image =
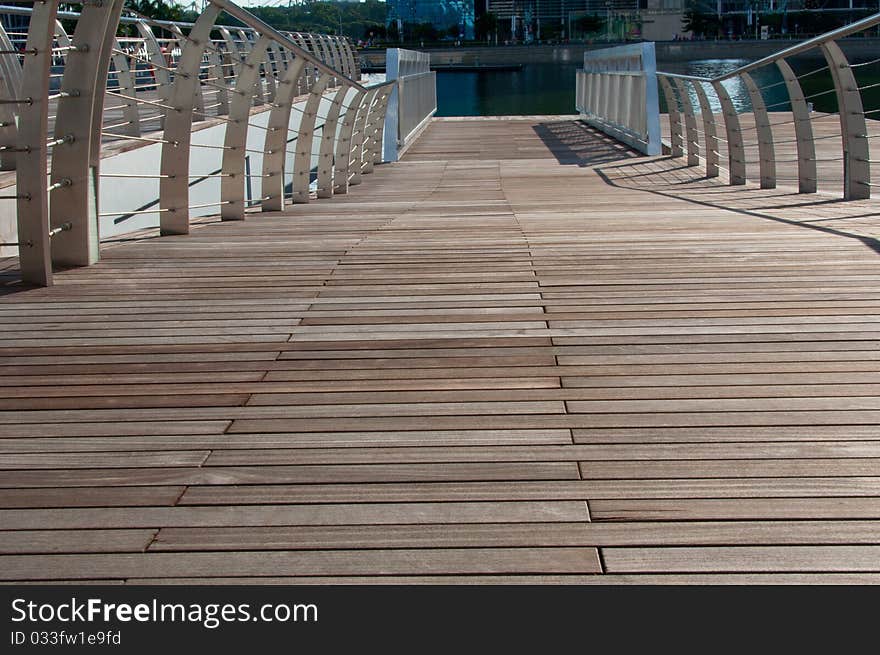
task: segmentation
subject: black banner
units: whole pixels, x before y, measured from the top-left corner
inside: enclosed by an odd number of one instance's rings
[[[474,586],[262,586],[220,587],[18,586],[0,588],[5,628],[0,653],[46,652],[175,653],[192,648],[198,653],[287,652],[497,652],[501,649],[547,653],[610,647],[614,650],[693,646],[709,652],[736,644],[762,650],[775,640],[787,651],[797,643],[833,645],[834,653],[875,647],[876,593],[873,589],[796,587],[598,587]]]

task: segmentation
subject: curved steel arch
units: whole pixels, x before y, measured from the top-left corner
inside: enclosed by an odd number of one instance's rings
[[[697,130],[693,104],[684,81],[679,78],[674,78],[673,81],[684,111],[687,154],[687,166],[695,166],[699,165],[699,151],[698,134]]]
[[[343,102],[351,87],[342,84],[333,96],[323,127],[318,159],[317,198],[331,198],[335,190],[333,185],[335,144],[337,137],[337,129]]]
[[[351,167],[352,141],[356,120],[363,103],[366,91],[356,89],[347,110],[343,115],[336,146],[333,184],[334,182],[334,194],[346,194],[348,191]]]
[[[292,203],[306,203],[310,201],[309,192],[311,172],[311,158],[313,150],[313,140],[318,112],[323,98],[323,94],[332,79],[332,75],[324,72],[313,85],[301,118],[294,161],[292,189]]]
[[[713,80],[711,83],[722,106],[722,113],[724,118],[726,135],[728,147],[728,161],[729,185],[746,185],[746,166],[742,132],[738,115],[727,90],[720,80]]]
[[[263,211],[281,211],[284,207],[285,172],[288,137],[288,129],[293,102],[297,96],[301,78],[305,75],[306,60],[298,56],[288,67],[278,85],[278,91],[269,116],[264,148],[263,163]]]
[[[222,169],[224,176],[221,180],[221,220],[241,220],[245,219],[246,155],[246,147],[248,132],[248,125],[252,100],[261,83],[261,64],[265,57],[270,40],[263,35],[253,46],[248,55],[236,84],[230,104],[229,116],[230,120],[226,127],[222,160]]]
[[[817,189],[817,169],[815,147],[809,109],[797,76],[784,58],[775,62],[783,77],[788,93],[793,116],[797,154],[798,176],[799,193],[815,193]]]
[[[870,167],[866,120],[860,91],[848,61],[846,57],[835,41],[823,43],[821,49],[826,60],[835,86],[841,130],[843,152],[844,198],[848,200],[870,198]]]
[[[744,71],[740,76],[744,83],[750,97],[758,142],[759,156],[759,166],[760,186],[764,189],[771,189],[776,188],[776,165],[772,129],[764,100],[759,88],[750,74]]]
[[[61,83],[55,126],[55,140],[65,139],[52,151],[51,178],[56,186],[50,206],[50,224],[54,229],[69,224],[70,228],[57,233],[52,244],[52,259],[55,264],[81,266],[92,264],[99,259],[98,173],[104,100],[112,46],[125,0],[106,0],[99,4],[84,4],[74,34],[75,49],[70,49]]]
[[[211,3],[199,17],[188,35],[178,65],[178,72],[173,83],[169,103],[174,109],[167,113],[160,165],[160,210],[160,234],[185,234],[189,232],[189,190],[188,181],[192,128],[191,124],[194,111],[196,87],[200,82],[197,74],[215,22],[221,12],[220,8]]]
[[[700,81],[692,80],[691,82],[697,96],[699,104],[703,127],[705,147],[705,169],[707,178],[719,177],[719,145],[714,115],[704,87]]]
[[[24,60],[22,83],[17,97],[27,101],[27,110],[21,113],[18,128],[18,154],[16,174],[17,204],[17,224],[19,247],[19,262],[23,282],[46,286],[53,283],[49,226],[48,183],[46,173],[48,146],[49,85],[58,1],[35,3],[25,49],[35,53]]]

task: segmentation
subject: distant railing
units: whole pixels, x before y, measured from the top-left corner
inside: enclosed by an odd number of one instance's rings
[[[584,121],[649,156],[661,153],[659,113],[656,78],[656,63],[654,43],[640,43],[586,52],[584,56],[584,68],[576,72],[576,107]]]
[[[395,87],[390,99],[390,108],[386,117],[385,140],[385,160],[396,161],[425,127],[437,110],[436,73],[430,70],[430,54],[415,51],[399,49],[389,49],[386,53],[386,80],[395,82]]]
[[[725,168],[730,185],[745,185],[756,163],[761,188],[770,189],[777,187],[779,166],[789,163],[796,166],[797,186],[801,193],[815,193],[820,182],[840,179],[830,172],[842,161],[843,198],[864,199],[871,196],[870,141],[880,135],[869,133],[867,118],[880,118],[877,98],[880,57],[864,62],[850,64],[837,41],[858,34],[880,24],[880,13],[845,27],[808,40],[720,76],[710,78],[661,72],[657,74],[668,110],[669,126],[668,151],[675,157],[686,157],[688,167],[704,164],[706,177],[717,177]],[[824,133],[814,134],[814,124],[836,114],[839,120],[839,133],[827,133],[827,119],[823,123]],[[799,57],[801,62],[811,54],[825,64],[810,62],[805,72],[796,72],[803,64],[794,65],[792,58]],[[796,153],[794,158],[779,158],[776,148],[794,144]],[[817,157],[817,150],[827,153],[835,140],[840,142],[840,153],[824,159]],[[736,104],[731,94],[734,85],[743,90],[749,102]],[[874,106],[866,110],[866,90],[874,95]],[[816,111],[813,104],[823,106],[826,111]]]
[[[80,13],[61,12],[58,0],[42,0],[0,7],[0,15],[13,16],[28,27],[0,31],[0,168],[4,171],[0,216],[14,214],[16,233],[4,226],[3,245],[17,246],[23,281],[44,285],[52,284],[53,266],[85,266],[99,260],[100,224],[142,215],[155,216],[162,234],[187,234],[192,216],[218,212],[223,220],[243,220],[249,207],[276,212],[288,202],[308,202],[312,195],[322,198],[345,192],[379,161],[391,84],[363,87],[352,44],[342,37],[279,32],[228,0],[210,0],[194,24],[154,21],[124,13],[124,0],[85,0]],[[244,28],[219,25],[223,13],[243,23]],[[146,199],[132,208],[132,196]],[[103,196],[116,206],[102,206]]]

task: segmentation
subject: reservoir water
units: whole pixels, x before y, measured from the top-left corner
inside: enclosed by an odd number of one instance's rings
[[[575,72],[579,66],[575,64],[526,64],[518,71],[457,72],[441,71],[437,73],[438,116],[536,115],[575,114]],[[804,93],[818,111],[836,111],[835,93],[824,93],[834,86],[823,59],[812,58],[790,62],[798,75],[803,75],[801,82]],[[749,63],[749,59],[713,59],[663,64],[659,68],[667,72],[689,74],[704,77],[715,77]],[[753,78],[762,91],[768,111],[788,111],[787,93],[780,74],[775,66],[767,66],[753,72]],[[737,78],[724,83],[738,111],[750,111],[751,106],[745,85]],[[859,86],[867,87],[880,81],[880,61],[872,64],[854,68]],[[880,108],[880,86],[862,91],[866,111]],[[721,111],[716,99],[710,89],[708,95],[715,111]],[[665,111],[665,104],[661,95],[661,111]],[[868,118],[877,118],[880,113],[873,113]]]

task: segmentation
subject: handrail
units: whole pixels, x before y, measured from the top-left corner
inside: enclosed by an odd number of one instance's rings
[[[23,282],[51,285],[54,265],[86,266],[100,258],[100,230],[124,220],[135,229],[159,224],[162,234],[188,233],[191,215],[220,214],[223,220],[244,220],[249,207],[276,212],[290,202],[306,202],[315,197],[324,198],[344,192],[380,163],[386,110],[393,83],[366,86],[349,75],[360,75],[351,42],[343,37],[281,33],[228,0],[209,0],[195,23],[163,21],[124,15],[124,0],[85,0],[81,13],[60,11],[60,0],[40,0],[27,7],[0,5],[0,13],[29,16],[26,48],[22,49],[21,34],[12,35],[14,46],[0,51],[0,167],[14,171],[15,183],[0,199],[15,201],[19,259]],[[135,41],[117,33],[121,25],[137,25]],[[225,27],[216,22],[225,13],[246,27]],[[171,39],[156,39],[153,27],[171,31]],[[102,193],[104,178],[112,179],[114,194]],[[0,220],[9,216],[10,205],[0,204]],[[59,20],[76,25],[69,37]],[[156,170],[146,170],[145,161],[155,162]],[[7,36],[0,25],[0,43]]]
[[[813,121],[822,116],[812,113],[811,99],[834,95],[840,127],[841,156],[825,161],[843,161],[843,199],[851,200],[871,198],[869,133],[861,91],[877,86],[873,82],[859,87],[854,68],[880,62],[880,58],[864,64],[851,64],[836,41],[880,24],[880,12],[854,23],[815,37],[715,77],[705,77],[658,71],[658,82],[666,100],[669,122],[668,150],[675,157],[687,155],[687,166],[696,166],[705,161],[707,177],[718,176],[719,140],[726,143],[728,181],[732,185],[746,184],[748,177],[747,151],[758,152],[758,176],[761,188],[775,188],[777,184],[777,157],[775,153],[774,132],[784,125],[792,125],[797,152],[798,188],[801,193],[817,192],[819,184]],[[748,93],[754,124],[744,128],[724,81],[739,80]],[[797,75],[788,60],[818,48],[825,61],[826,66]],[[805,96],[800,80],[827,70],[831,80],[831,88]],[[783,80],[762,88],[750,73],[773,65]],[[716,115],[706,89],[711,89],[722,114],[724,139],[716,136]],[[771,87],[781,87],[787,95],[784,101],[767,103],[763,91]],[[772,122],[769,113],[785,106],[790,106],[791,120]],[[695,119],[697,112],[703,120],[702,143]],[[745,135],[754,133],[754,138],[750,143]],[[867,113],[880,112],[879,107]]]
[[[752,62],[714,79],[720,81],[740,75],[774,63],[780,59],[792,57],[812,49],[828,41],[834,41],[858,33],[876,25],[880,24],[880,12],[866,18],[829,32],[819,35],[756,61]]]

